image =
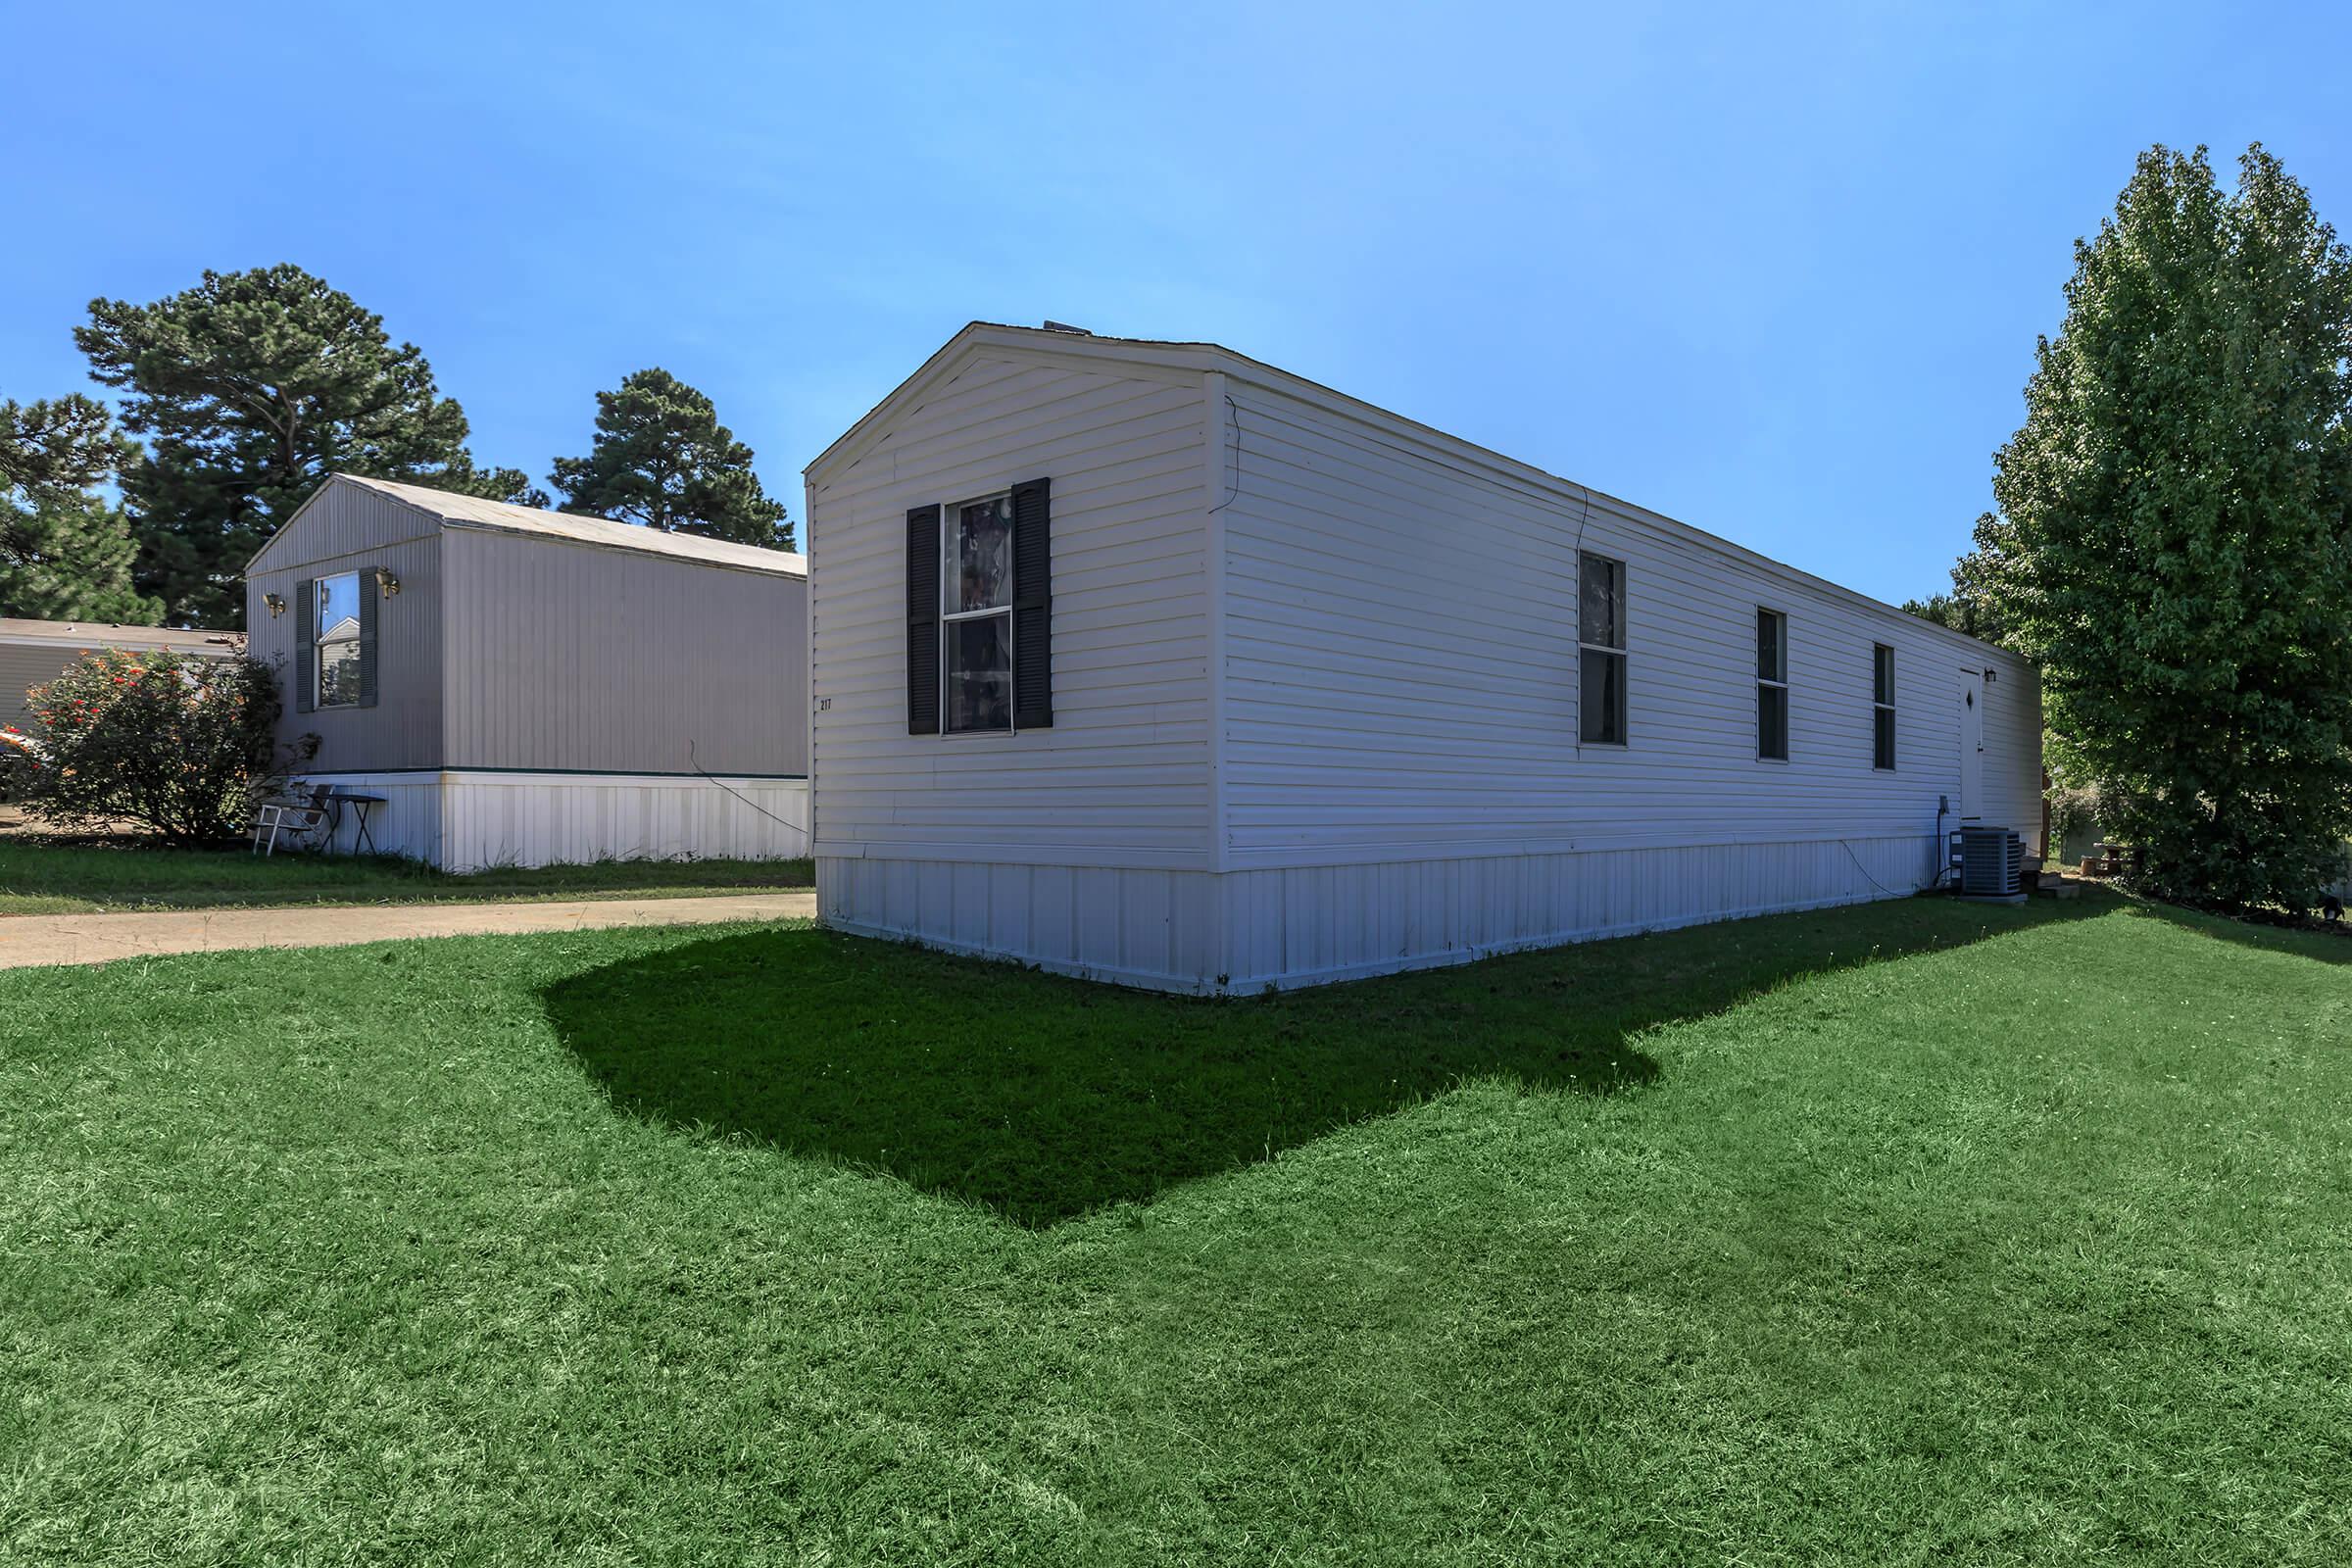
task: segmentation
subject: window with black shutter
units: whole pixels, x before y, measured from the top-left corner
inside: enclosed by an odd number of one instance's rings
[[[1050,479],[1038,478],[1015,485],[1010,493],[1013,512],[1013,691],[1014,724],[1018,730],[1051,727],[1053,720],[1051,600],[1052,595]]]
[[[906,514],[906,658],[907,726],[909,734],[936,734],[940,732],[941,579],[941,506],[912,508]]]
[[[1874,768],[1892,771],[1896,765],[1896,720],[1893,649],[1886,645],[1874,645],[1873,703]]]
[[[1579,707],[1580,741],[1584,744],[1627,745],[1626,568],[1623,563],[1589,553],[1580,553],[1579,579],[1580,702]]]
[[[1788,678],[1787,614],[1759,608],[1756,612],[1757,678],[1757,754],[1760,760],[1788,760],[1789,753],[1788,730],[1789,693]]]
[[[316,579],[302,579],[297,583],[296,596],[297,616],[294,707],[298,713],[309,713],[315,709],[317,652],[316,629]]]
[[[1051,562],[1050,483],[1037,478],[989,496],[911,510],[907,514],[907,663],[909,733],[935,734],[1004,733],[1052,725]]]

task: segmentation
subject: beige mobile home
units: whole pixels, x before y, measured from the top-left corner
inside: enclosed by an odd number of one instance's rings
[[[813,820],[821,916],[831,925],[1154,988],[1226,993],[1335,980],[1590,937],[1905,895],[1939,877],[1945,833],[1966,821],[2038,837],[2039,696],[2034,668],[2013,656],[1667,518],[1219,348],[975,324],[957,335],[807,469],[812,624]]]
[[[51,681],[89,654],[105,648],[140,652],[161,651],[203,657],[223,657],[238,651],[244,639],[235,633],[91,622],[0,618],[0,726],[29,728],[26,689]]]
[[[252,654],[278,665],[286,688],[281,737],[318,736],[318,752],[301,778],[381,798],[369,824],[375,847],[454,870],[608,858],[775,858],[807,855],[807,575],[802,556],[470,498],[406,484],[333,475],[253,560],[246,588]]]

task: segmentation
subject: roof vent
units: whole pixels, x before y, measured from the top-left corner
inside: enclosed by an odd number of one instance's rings
[[[1044,330],[1081,336],[1090,336],[1094,335],[1089,329],[1051,319],[1045,319],[1041,325]]]

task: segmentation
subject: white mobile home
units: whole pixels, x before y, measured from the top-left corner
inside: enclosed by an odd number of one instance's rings
[[[1222,993],[1337,980],[1570,940],[1908,894],[1938,876],[1944,831],[1970,820],[2038,838],[2040,713],[2035,671],[2022,660],[1697,530],[1219,348],[975,324],[956,337],[808,468],[814,828],[821,916],[831,925],[1154,988]]]
[[[807,855],[807,570],[803,556],[339,474],[326,481],[252,561],[246,589],[252,654],[278,665],[285,688],[281,739],[316,735],[318,749],[297,780],[381,798],[368,822],[372,846],[455,870],[616,858],[777,858]],[[353,848],[358,813],[345,812],[337,847]]]

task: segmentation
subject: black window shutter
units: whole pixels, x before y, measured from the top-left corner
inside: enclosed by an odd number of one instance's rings
[[[316,582],[312,579],[303,579],[297,583],[296,606],[297,615],[295,668],[295,710],[299,713],[313,712],[316,687]]]
[[[1012,486],[1014,577],[1013,625],[1014,722],[1016,729],[1046,728],[1053,724],[1051,533],[1050,479],[1038,478]]]
[[[906,663],[907,728],[908,734],[938,734],[940,729],[941,507],[936,505],[912,509],[906,514]]]
[[[360,667],[358,706],[364,708],[376,706],[378,685],[378,639],[379,588],[372,569],[363,569],[358,574],[360,620],[359,652]]]

